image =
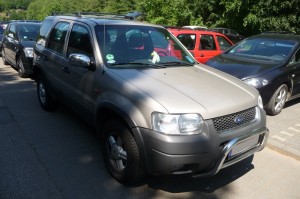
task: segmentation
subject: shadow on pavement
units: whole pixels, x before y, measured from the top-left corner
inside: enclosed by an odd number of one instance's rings
[[[300,103],[300,98],[298,98],[287,102],[286,103],[284,108],[286,108],[294,105]]]
[[[236,164],[222,170],[215,176],[198,178],[194,178],[188,175],[168,176],[161,176],[149,177],[148,182],[147,181],[149,187],[155,189],[159,189],[174,193],[187,192],[193,191],[207,193],[211,193],[229,184],[247,173],[254,168],[253,163],[252,165],[253,155],[248,158]]]

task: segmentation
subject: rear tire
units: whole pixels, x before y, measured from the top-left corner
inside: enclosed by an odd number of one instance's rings
[[[48,88],[46,84],[41,75],[38,75],[37,78],[37,91],[38,99],[40,103],[40,104],[44,110],[49,111],[50,111],[54,110],[57,106],[58,102],[52,98]]]
[[[145,176],[144,166],[142,162],[142,158],[135,140],[132,133],[124,123],[119,120],[115,119],[109,119],[105,124],[102,132],[104,136],[102,140],[103,153],[105,164],[111,176],[121,183],[126,184],[131,184],[136,183],[142,180]]]
[[[275,91],[268,104],[266,108],[266,110],[267,114],[272,116],[276,115],[280,113],[284,107],[285,103],[287,99],[288,92],[288,88],[286,84],[283,84]]]

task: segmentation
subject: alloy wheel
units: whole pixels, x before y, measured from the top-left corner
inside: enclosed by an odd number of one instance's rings
[[[287,91],[285,87],[282,87],[280,91],[279,91],[277,96],[276,97],[275,102],[274,106],[275,104],[275,111],[278,112],[282,110],[286,100],[287,95]]]
[[[111,166],[116,170],[119,171],[121,171],[125,169],[127,162],[127,154],[123,147],[123,142],[121,138],[121,137],[114,133],[109,136],[106,142],[106,148]]]

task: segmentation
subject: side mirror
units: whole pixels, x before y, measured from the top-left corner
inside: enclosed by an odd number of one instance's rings
[[[94,70],[96,69],[94,60],[86,55],[82,54],[78,54],[77,53],[73,54],[70,54],[69,56],[69,60],[72,65],[82,67],[92,71],[96,71]]]

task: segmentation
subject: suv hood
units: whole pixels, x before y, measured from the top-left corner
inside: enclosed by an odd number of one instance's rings
[[[258,93],[255,89],[249,86],[238,79],[214,69],[203,65],[203,66],[198,65],[194,67],[176,67],[160,69],[112,69],[116,74],[127,82],[131,84],[141,91],[146,94],[145,97],[150,97],[157,101],[161,105],[170,113],[200,113],[204,119],[207,119],[221,116],[237,112],[256,106]]]
[[[206,62],[207,65],[217,69],[234,76],[240,79],[255,77],[258,77],[276,68],[280,67],[283,64],[278,62],[263,61],[251,59],[235,57],[227,55],[222,54],[220,55],[215,57]]]

